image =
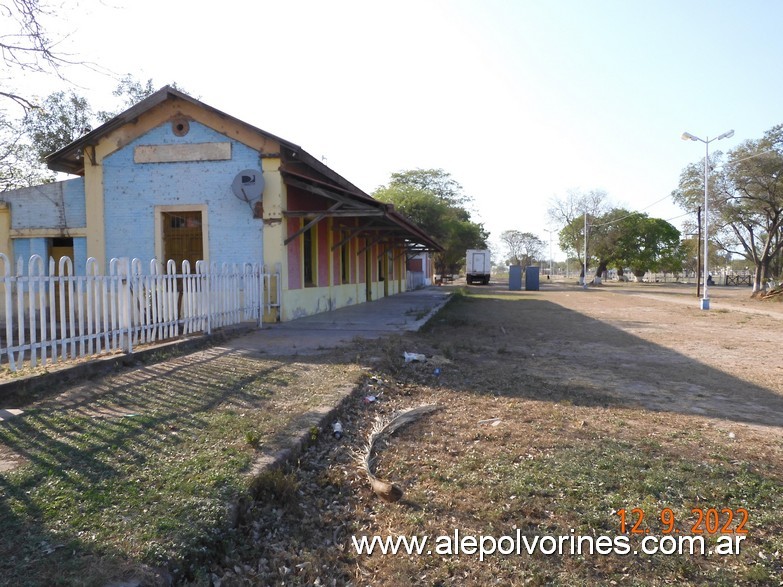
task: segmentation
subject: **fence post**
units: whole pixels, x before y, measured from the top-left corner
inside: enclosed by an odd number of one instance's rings
[[[119,301],[118,305],[119,313],[119,331],[122,342],[122,350],[126,353],[132,353],[133,349],[132,340],[132,323],[131,282],[130,259],[126,257],[118,259],[118,289]]]
[[[211,276],[208,264],[202,260],[198,260],[196,263],[196,271],[200,278],[203,286],[202,290],[203,302],[202,306],[205,310],[205,318],[206,322],[205,333],[211,335],[212,317],[211,284]]]
[[[43,258],[38,254],[34,254],[29,258],[28,269],[28,294],[29,324],[30,366],[35,368],[38,364],[38,330],[39,326],[36,314],[40,312],[41,328],[45,329],[45,301],[42,282],[45,274]]]
[[[166,294],[167,305],[164,309],[164,313],[165,319],[168,324],[166,331],[167,337],[177,337],[179,333],[179,286],[178,281],[180,281],[178,277],[179,270],[174,260],[167,260],[166,275],[165,279],[167,295]]]
[[[263,265],[257,263],[253,265],[253,277],[256,281],[255,285],[257,292],[256,306],[253,310],[257,312],[257,328],[262,326],[264,310],[264,276]]]
[[[5,305],[4,303],[6,334],[5,349],[8,356],[10,371],[16,371],[15,357],[10,350],[13,340],[13,292],[14,282],[11,276],[12,268],[12,261],[4,254],[0,252],[0,260],[2,260],[4,268],[3,278]]]
[[[49,315],[48,319],[49,325],[49,333],[52,363],[56,363],[58,354],[57,349],[57,323],[55,287],[56,279],[56,263],[53,257],[49,256],[47,285],[49,305]]]
[[[76,357],[76,305],[77,301],[76,296],[77,283],[74,276],[74,268],[71,258],[63,255],[58,262],[58,283],[60,294],[60,330],[61,346],[60,350],[62,361],[69,357]]]
[[[26,316],[24,304],[25,281],[23,277],[24,265],[24,260],[22,256],[19,256],[16,264],[16,280],[17,294],[16,298],[17,314],[17,337],[16,346],[18,350],[24,346],[25,340],[25,328]],[[24,350],[19,350],[19,367],[23,366],[24,358]]]

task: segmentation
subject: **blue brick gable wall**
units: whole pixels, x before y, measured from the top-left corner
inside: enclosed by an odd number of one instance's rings
[[[262,235],[263,221],[254,218],[250,206],[233,195],[230,185],[237,173],[244,169],[260,169],[258,152],[192,120],[189,132],[183,137],[176,137],[169,122],[158,126],[103,160],[103,170],[105,204],[105,234],[107,259],[114,257],[138,257],[145,261],[155,257],[155,205],[207,206],[209,257],[210,262],[263,262]],[[231,160],[164,163],[134,163],[134,148],[141,145],[193,144],[212,142],[231,142]]]
[[[11,228],[18,231],[33,230],[48,230],[66,237],[75,229],[84,230],[86,225],[85,190],[84,179],[80,177],[67,180],[18,189],[0,193],[0,202],[8,203],[11,213]],[[50,237],[13,237],[11,254],[15,263],[22,256],[24,274],[29,270],[29,259],[32,254],[39,254],[45,261],[45,267],[48,274],[48,260]],[[86,239],[82,237],[74,237],[74,269],[76,274],[84,274],[86,261]]]
[[[0,201],[8,203],[11,210],[11,227],[16,230],[33,229],[63,229],[84,228],[86,223],[84,179],[80,177],[63,181],[7,191],[0,194]]]

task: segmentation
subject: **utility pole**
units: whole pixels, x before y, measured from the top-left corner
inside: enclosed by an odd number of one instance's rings
[[[549,260],[549,271],[550,279],[552,278],[553,264],[553,259],[552,261],[553,253],[552,236],[553,230],[546,229],[549,234],[550,253]]]
[[[702,207],[698,206],[697,212],[698,232],[698,242],[697,265],[697,290],[696,294],[698,299],[700,296],[701,277],[701,273],[702,239],[702,228],[701,217]]]
[[[584,216],[584,261],[583,274],[584,272],[583,285],[584,289],[587,289],[587,239],[588,237],[587,232],[588,228],[587,219],[587,212],[585,209]]]

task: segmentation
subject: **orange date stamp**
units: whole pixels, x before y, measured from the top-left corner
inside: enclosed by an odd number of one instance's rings
[[[653,518],[657,527],[653,529],[662,534],[677,534],[681,533],[700,534],[748,534],[747,526],[749,517],[747,509],[741,508],[691,508],[692,517],[685,520],[678,520],[672,508],[665,508],[661,510],[657,518]],[[635,508],[628,510],[623,508],[616,512],[620,521],[620,534],[648,534],[652,531],[647,513],[641,508]]]

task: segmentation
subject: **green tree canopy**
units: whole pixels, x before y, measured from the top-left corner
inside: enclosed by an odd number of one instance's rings
[[[87,100],[73,91],[65,92],[60,91],[49,95],[39,107],[30,110],[27,114],[24,121],[25,132],[40,160],[43,161],[45,156],[54,152],[74,141],[90,131],[94,122],[94,115]]]
[[[640,278],[646,271],[681,271],[684,258],[684,254],[680,244],[680,233],[674,226],[662,219],[652,218],[642,213],[630,212],[624,209],[614,208],[598,216],[588,216],[588,259],[597,264],[595,274],[598,278],[610,267],[617,268],[619,275],[628,267]],[[584,246],[584,218],[576,218],[560,231],[561,242]]]
[[[587,214],[588,224],[593,223],[595,219],[605,213],[609,208],[607,195],[605,191],[596,189],[586,192],[582,192],[578,190],[569,190],[564,197],[550,199],[548,213],[551,222],[562,227],[558,234],[558,242],[561,249],[569,255],[578,259],[583,273],[584,267],[584,219]],[[590,256],[588,251],[588,262]]]
[[[372,196],[379,200],[394,204],[396,209],[407,217],[444,247],[444,252],[435,255],[435,262],[440,273],[456,272],[465,260],[465,250],[472,248],[485,248],[488,235],[481,224],[472,221],[470,213],[462,206],[471,199],[464,194],[461,185],[442,169],[416,169],[392,174],[389,184],[376,189]]]
[[[6,118],[4,111],[0,108],[0,192],[49,182],[54,180],[54,173],[42,166],[35,151],[24,139],[24,132],[19,122]]]
[[[418,189],[436,196],[451,206],[457,208],[462,208],[471,202],[472,198],[465,194],[461,185],[442,169],[415,169],[392,173],[389,184],[389,188],[398,187],[405,187]]]
[[[685,253],[680,243],[680,231],[663,219],[649,218],[646,214],[634,213],[622,219],[619,223],[620,227],[616,247],[614,262],[618,268],[629,267],[637,277],[641,277],[648,271],[657,272],[661,271],[670,272],[677,272],[682,271]]]
[[[623,236],[627,226],[623,221],[633,213],[621,208],[614,208],[593,219],[588,225],[588,254],[597,261],[595,275],[600,277],[611,265],[617,267],[619,274],[622,275],[624,266],[619,260],[622,256],[619,250]]]

